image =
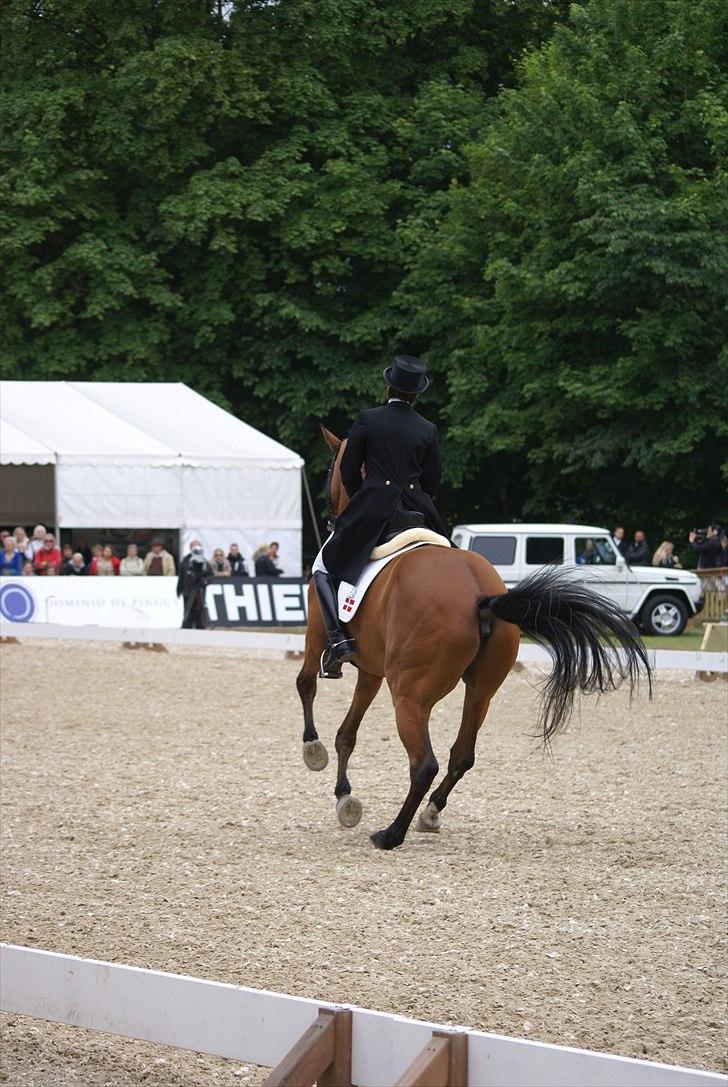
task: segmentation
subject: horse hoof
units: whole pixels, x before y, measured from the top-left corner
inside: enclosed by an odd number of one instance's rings
[[[339,798],[336,805],[336,810],[338,821],[343,827],[352,828],[359,824],[362,817],[362,803],[356,798],[349,794]]]
[[[385,850],[390,850],[400,845],[403,839],[395,839],[390,833],[388,828],[374,833],[370,835],[370,839],[376,847]]]
[[[308,768],[313,771],[322,771],[328,764],[329,758],[325,747],[321,741],[317,739],[315,740],[307,741],[303,743],[303,761]]]
[[[430,833],[437,833],[440,831],[442,819],[440,813],[431,801],[421,813],[420,811],[417,827],[419,831]]]

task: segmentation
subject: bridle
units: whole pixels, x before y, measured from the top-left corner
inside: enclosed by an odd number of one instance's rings
[[[328,470],[326,481],[326,495],[328,504],[327,523],[327,531],[333,532],[336,521],[336,515],[333,509],[331,489],[333,474],[339,452],[338,448],[334,455]]]

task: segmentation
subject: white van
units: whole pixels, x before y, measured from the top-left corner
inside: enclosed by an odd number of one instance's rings
[[[459,525],[453,530],[452,539],[458,546],[483,555],[493,564],[509,589],[529,573],[545,565],[560,565],[573,570],[574,576],[614,601],[649,634],[676,635],[682,632],[689,617],[696,615],[703,607],[701,581],[694,572],[654,567],[630,566],[619,553],[608,531],[603,528],[585,525],[516,523]]]

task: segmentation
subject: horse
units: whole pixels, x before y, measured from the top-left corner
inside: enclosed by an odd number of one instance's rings
[[[387,827],[370,835],[376,847],[388,850],[400,846],[439,769],[429,736],[429,719],[434,706],[463,679],[466,688],[461,723],[450,753],[447,769],[419,817],[418,830],[439,832],[443,812],[453,788],[474,764],[476,740],[493,697],[515,664],[522,631],[551,652],[554,667],[542,690],[539,722],[545,744],[567,724],[577,689],[585,693],[614,690],[626,680],[632,693],[644,674],[652,693],[652,675],[646,649],[634,624],[612,603],[574,580],[557,567],[547,567],[526,578],[509,591],[489,561],[475,552],[439,546],[421,546],[393,558],[375,578],[348,627],[356,643],[357,680],[352,703],[334,739],[338,762],[335,790],[337,816],[342,826],[355,827],[362,817],[362,804],[352,793],[347,771],[361,721],[386,678],[394,707],[397,730],[409,760],[410,786],[400,811]],[[303,759],[309,770],[321,771],[328,763],[328,754],[315,729],[313,711],[320,657],[326,643],[325,630],[313,583],[308,590],[309,611],[303,664],[296,682],[304,714]],[[350,501],[340,477],[340,462],[346,443],[322,426],[322,434],[333,454],[327,482],[331,518],[337,517]]]

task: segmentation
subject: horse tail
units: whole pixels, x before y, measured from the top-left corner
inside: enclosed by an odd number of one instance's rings
[[[551,567],[528,576],[506,593],[480,599],[478,609],[482,633],[487,634],[491,618],[496,617],[515,624],[526,634],[549,651],[555,664],[542,692],[542,703],[539,723],[545,742],[564,727],[572,711],[575,692],[593,693],[616,689],[624,681],[628,681],[631,695],[637,686],[642,672],[647,678],[650,698],[652,694],[652,671],[645,646],[634,624],[614,603],[574,580],[563,570]]]

